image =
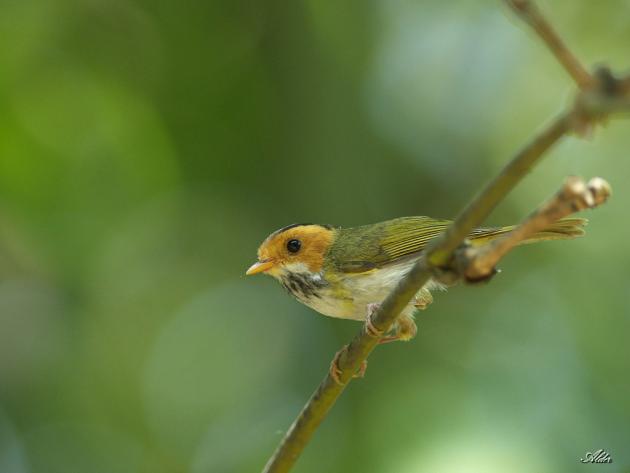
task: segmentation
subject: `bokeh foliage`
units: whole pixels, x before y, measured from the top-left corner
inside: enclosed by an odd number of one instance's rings
[[[269,278],[244,279],[259,242],[273,229],[300,220],[352,226],[415,213],[449,218],[549,116],[571,100],[569,79],[542,47],[498,2],[424,1],[321,2],[0,0],[0,311],[0,473],[246,472],[259,470],[291,420],[326,371],[333,353],[358,329],[357,323],[320,317],[291,299]],[[591,215],[586,239],[524,247],[502,263],[503,272],[484,288],[460,287],[436,296],[436,303],[421,316],[416,341],[377,349],[365,380],[353,383],[298,464],[297,471],[428,472],[575,472],[594,467],[578,463],[585,452],[605,447],[615,462],[606,469],[619,472],[630,465],[629,295],[630,266],[627,183],[630,179],[628,122],[613,123],[586,142],[573,138],[563,141],[492,217],[492,224],[515,222],[556,188],[566,174],[603,175],[617,191],[609,204]],[[630,67],[630,4],[624,0],[597,2],[548,0],[540,4],[586,64],[604,61],[617,68]],[[378,413],[370,407],[385,396],[393,402]]]

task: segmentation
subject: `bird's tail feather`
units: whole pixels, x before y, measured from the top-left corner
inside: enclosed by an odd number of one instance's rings
[[[582,236],[585,234],[584,226],[588,223],[588,220],[583,218],[565,218],[558,221],[524,241],[520,244],[526,244],[549,240],[561,240],[570,239]],[[515,226],[505,226],[507,227],[479,229],[474,231],[469,237],[473,242],[473,244],[484,244],[493,239],[499,236],[509,232],[515,228]]]
[[[570,239],[586,235],[584,227],[588,222],[588,220],[583,218],[566,218],[558,221],[542,231],[537,233],[530,238],[524,241],[523,243],[534,243],[539,241],[552,240],[557,240]]]

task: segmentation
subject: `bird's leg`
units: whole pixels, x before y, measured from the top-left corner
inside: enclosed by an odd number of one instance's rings
[[[388,336],[380,338],[379,344],[383,344],[398,341],[408,341],[414,338],[417,333],[417,327],[412,315],[403,314],[398,317],[395,328],[394,333]],[[419,310],[425,310],[433,301],[432,295],[428,289],[422,288],[416,295],[412,301],[413,307]]]
[[[384,337],[379,340],[379,344],[383,344],[398,341],[408,341],[414,338],[417,333],[417,327],[412,315],[401,314],[396,321],[396,328],[394,334],[389,336]]]
[[[367,360],[363,360],[359,369],[353,376],[353,378],[364,378],[367,368],[368,363]]]
[[[339,385],[343,386],[345,384],[341,382],[340,377],[342,371],[339,367],[338,363],[341,355],[347,349],[348,345],[344,345],[335,355],[330,365],[329,373],[332,379]],[[353,378],[363,378],[365,374],[367,367],[367,360],[364,360],[361,365],[359,369],[353,376]]]
[[[400,315],[396,322],[396,329],[393,335],[379,339],[379,343],[382,344],[397,341],[408,341],[414,338],[417,333],[417,327],[412,315]],[[433,297],[430,291],[426,287],[419,290],[412,302],[415,309],[424,310],[433,302]]]
[[[419,310],[424,310],[433,302],[433,298],[431,293],[427,288],[423,288],[415,295],[413,302],[414,307]]]
[[[344,385],[339,378],[342,372],[338,365],[338,361],[341,354],[346,348],[345,346],[336,353],[330,365],[329,373],[332,379],[339,385]]]
[[[366,333],[370,336],[374,338],[381,338],[384,334],[384,332],[374,326],[372,321],[372,317],[377,310],[380,306],[380,303],[371,303],[367,305],[367,313],[364,327]]]
[[[372,317],[380,306],[380,303],[371,303],[367,305],[367,313],[364,327],[365,331],[369,336],[379,339],[378,343],[383,344],[398,341],[408,341],[415,337],[417,332],[417,328],[412,315],[408,315],[404,314],[399,316],[395,324],[395,328],[392,335],[385,336],[383,331],[375,327],[372,321]],[[428,290],[422,289],[414,300],[414,307],[424,309],[433,301],[432,296]]]

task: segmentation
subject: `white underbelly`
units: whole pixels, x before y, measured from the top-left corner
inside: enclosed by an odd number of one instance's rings
[[[322,297],[314,297],[301,301],[315,310],[325,315],[333,317],[358,320],[365,320],[367,304],[382,302],[393,289],[401,278],[407,274],[415,262],[414,260],[378,269],[370,273],[349,273],[338,282],[342,285],[342,290],[326,288],[321,293]],[[440,285],[431,281],[426,285],[427,289],[433,289],[440,288]],[[413,313],[414,307],[410,304],[408,312]]]

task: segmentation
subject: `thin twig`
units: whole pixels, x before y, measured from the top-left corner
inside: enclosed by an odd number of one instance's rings
[[[511,232],[480,247],[468,247],[458,252],[457,263],[466,279],[474,281],[488,278],[494,274],[497,263],[511,250],[539,232],[544,230],[562,218],[585,209],[592,209],[604,203],[611,194],[610,186],[606,181],[600,178],[593,178],[587,183],[577,177],[574,176],[567,178],[561,189],[550,199],[538,208]]]
[[[549,49],[577,84],[580,89],[585,90],[595,86],[595,81],[591,74],[585,69],[577,58],[566,45],[562,39],[543,15],[533,1],[529,0],[505,0],[508,5],[527,23],[531,26],[546,44]]]
[[[455,279],[460,276],[453,264],[454,254],[473,228],[479,226],[488,215],[535,165],[548,150],[564,136],[574,130],[583,131],[606,117],[607,113],[628,102],[630,91],[630,79],[624,79],[610,88],[600,80],[594,80],[579,63],[529,0],[507,0],[533,26],[581,88],[582,92],[573,107],[550,123],[505,166],[498,176],[491,180],[464,209],[444,233],[429,244],[425,253],[382,303],[379,308],[372,316],[372,325],[379,331],[386,332],[390,329],[397,317],[415,295],[431,278],[451,274]],[[349,345],[340,351],[337,358],[338,383],[328,373],[287,432],[280,444],[264,468],[264,473],[284,473],[289,471],[320,424],[352,378],[357,373],[378,342],[367,330],[361,330],[354,338]],[[585,105],[583,97],[589,95]]]

